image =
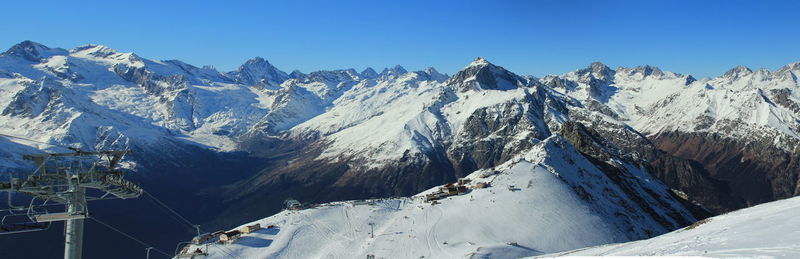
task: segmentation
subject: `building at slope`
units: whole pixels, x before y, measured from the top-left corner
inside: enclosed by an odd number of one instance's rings
[[[692,214],[669,194],[669,189],[629,162],[613,158],[627,180],[623,182],[613,179],[563,137],[553,136],[537,144],[528,152],[494,168],[474,172],[461,181],[473,184],[483,183],[488,188],[473,188],[468,193],[443,197],[435,203],[426,202],[426,195],[441,191],[439,186],[408,198],[380,199],[367,203],[352,201],[326,203],[308,209],[284,211],[273,216],[247,224],[276,225],[275,231],[244,233],[239,241],[229,244],[212,244],[208,246],[209,258],[226,258],[232,255],[247,258],[363,258],[368,255],[386,258],[463,258],[490,253],[496,258],[513,258],[568,250],[588,246],[638,239],[666,232],[684,223],[693,221]],[[647,210],[653,211],[664,218],[655,218]],[[187,251],[206,246],[188,246]]]

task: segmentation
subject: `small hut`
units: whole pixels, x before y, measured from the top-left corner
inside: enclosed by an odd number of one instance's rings
[[[440,190],[444,195],[445,196],[449,196],[461,194],[467,192],[467,186],[459,185],[447,184],[440,188]]]
[[[297,210],[301,208],[302,206],[302,205],[298,200],[292,199],[286,199],[284,203],[285,208],[291,210]]]
[[[250,225],[243,227],[242,232],[242,233],[247,234],[258,230],[261,229],[261,225],[259,224],[252,224],[254,225]]]
[[[220,235],[220,241],[226,243],[232,243],[236,241],[241,235],[241,231],[237,230],[231,230],[233,231],[226,232]]]
[[[426,202],[433,201],[441,199],[444,195],[444,193],[440,192],[436,192],[434,193],[428,194],[425,196],[425,200]]]

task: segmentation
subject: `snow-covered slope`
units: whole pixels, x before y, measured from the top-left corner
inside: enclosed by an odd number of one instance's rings
[[[538,85],[547,85],[581,102],[583,107],[618,119],[641,132],[651,135],[673,131],[696,132],[715,132],[742,139],[769,139],[782,148],[789,150],[794,149],[800,136],[800,100],[797,77],[800,72],[800,63],[793,63],[775,71],[761,70],[753,71],[745,67],[738,67],[717,78],[700,80],[648,66],[612,70],[601,63],[561,76],[548,76],[541,79],[518,76],[481,58],[477,59],[451,78],[432,69],[410,73],[401,66],[385,69],[380,74],[369,68],[360,73],[350,69],[287,74],[260,57],[249,60],[234,72],[221,73],[210,67],[199,68],[176,60],[159,61],[142,58],[133,53],[123,53],[101,45],[87,45],[68,50],[48,47],[27,40],[12,47],[0,56],[0,77],[3,94],[0,105],[5,109],[25,82],[47,78],[81,95],[89,96],[102,109],[130,114],[138,123],[165,128],[200,144],[225,150],[234,150],[238,137],[248,132],[276,135],[286,132],[306,132],[311,130],[324,135],[333,130],[327,121],[310,121],[319,115],[332,117],[345,112],[361,114],[343,124],[366,122],[364,115],[374,115],[379,112],[353,107],[355,103],[363,103],[371,109],[400,97],[398,86],[420,94],[448,85],[459,93],[471,92],[493,93],[485,90],[510,90]],[[426,108],[430,98],[423,96],[412,104]],[[502,100],[504,96],[480,99]],[[369,92],[365,89],[374,87],[380,91]],[[8,111],[5,116],[20,114]],[[406,96],[415,96],[414,93],[401,93]]]
[[[478,170],[496,166],[528,151],[535,144],[564,130],[563,125],[576,122],[595,132],[592,138],[600,147],[580,146],[580,150],[593,159],[606,163],[611,155],[640,163],[651,162],[649,170],[674,188],[684,191],[694,200],[720,196],[719,190],[745,190],[748,194],[709,204],[728,209],[799,194],[797,173],[800,166],[798,132],[800,105],[797,78],[800,67],[797,62],[775,71],[752,71],[741,66],[719,77],[699,80],[648,66],[613,70],[600,63],[560,76],[519,76],[480,57],[450,78],[432,68],[411,72],[400,66],[384,69],[380,74],[369,68],[360,73],[352,69],[286,74],[262,58],[251,59],[234,72],[220,72],[210,67],[196,67],[176,60],[156,61],[100,45],[87,45],[68,50],[48,47],[26,40],[0,55],[0,133],[34,140],[7,139],[0,154],[13,160],[20,158],[21,145],[37,149],[56,149],[38,142],[96,149],[120,139],[135,149],[155,153],[188,145],[220,151],[245,151],[280,158],[259,174],[230,188],[232,197],[261,197],[267,186],[316,186],[321,189],[315,198],[324,199],[409,195]],[[707,134],[698,137],[721,141],[718,150],[691,150],[695,142],[661,138],[673,132]],[[740,172],[724,175],[741,162],[753,173]],[[17,160],[3,164],[10,167],[23,164]],[[726,154],[698,158],[695,154]],[[388,189],[377,184],[388,180]],[[759,187],[747,190],[753,181]],[[671,149],[669,155],[658,149]]]
[[[792,63],[774,71],[763,69],[755,71],[739,66],[718,77],[697,80],[690,75],[681,75],[649,66],[611,69],[597,62],[586,68],[560,76],[546,76],[539,81],[573,98],[581,104],[578,109],[570,109],[574,119],[596,130],[626,152],[635,154],[652,163],[653,173],[673,188],[686,192],[690,197],[717,213],[727,211],[800,194],[800,183],[797,179],[800,172],[800,108],[800,83],[797,79],[800,65]],[[631,139],[629,134],[618,134],[619,125],[633,128],[647,137],[638,142],[639,137]]]
[[[107,47],[98,45],[88,45],[69,50],[54,50],[33,42],[25,41],[0,55],[0,69],[10,72],[0,78],[3,94],[0,104],[2,111],[0,119],[4,125],[0,133],[63,145],[74,145],[95,148],[102,131],[114,131],[131,139],[142,146],[146,146],[166,138],[178,141],[182,139],[227,151],[233,148],[232,137],[245,132],[249,125],[255,123],[266,111],[262,101],[264,94],[256,89],[234,83],[222,74],[210,68],[197,68],[179,61],[154,61],[141,58],[132,53],[121,53]]]
[[[234,244],[217,244],[191,246],[188,252],[199,248],[210,253],[210,258],[228,258],[232,255],[247,258],[362,258],[370,254],[382,258],[512,258],[569,250],[586,246],[637,239],[666,231],[693,218],[670,195],[667,188],[651,177],[643,170],[628,162],[613,158],[625,180],[616,179],[586,158],[565,139],[556,135],[537,143],[530,151],[494,168],[478,171],[467,176],[472,187],[482,182],[488,184],[487,188],[472,188],[469,193],[448,197],[433,204],[425,201],[425,195],[436,192],[438,187],[408,198],[385,199],[326,203],[313,208],[294,211],[288,210],[255,222],[265,226],[274,225],[278,227],[247,234]],[[374,238],[370,233],[370,223],[374,223]]]
[[[408,74],[417,74],[424,80],[444,81],[447,77],[430,68],[423,71],[410,73],[400,66],[388,69],[379,74],[370,68],[361,73],[351,69],[286,74],[261,57],[253,58],[234,71],[222,73],[209,66],[200,68],[175,60],[149,60],[132,53],[120,52],[105,46],[90,44],[71,49],[50,48],[31,41],[23,41],[0,55],[0,122],[4,125],[0,133],[53,144],[35,147],[52,150],[57,145],[70,145],[96,149],[103,132],[111,132],[131,141],[130,145],[145,148],[163,149],[162,144],[166,142],[183,143],[223,151],[238,150],[242,141],[255,138],[282,136],[292,128],[330,110],[345,93],[355,86],[367,87]],[[13,138],[8,140],[23,145],[34,143]],[[13,152],[2,152],[11,158]]]
[[[588,248],[556,254],[545,255],[544,257],[569,256],[700,256],[718,258],[800,258],[800,221],[796,219],[800,213],[800,197],[776,201],[732,212],[700,221],[686,228],[646,240]]]
[[[241,138],[254,132],[263,132],[267,135],[278,134],[325,111],[340,94],[364,79],[353,70],[321,71],[291,78],[262,58],[252,58],[235,71],[223,73],[209,67],[200,68],[175,60],[149,60],[132,53],[119,52],[105,46],[91,44],[68,50],[48,47],[26,40],[0,55],[0,130],[0,134],[29,139],[39,142],[24,141],[18,138],[9,138],[7,142],[34,147],[41,150],[62,151],[58,146],[77,146],[91,149],[100,148],[108,134],[112,134],[137,150],[169,150],[170,146],[187,144],[220,151],[232,151],[237,149]],[[0,153],[12,160],[19,160],[21,156],[8,144]],[[11,168],[23,163],[19,161],[3,161]]]
[[[599,102],[601,107],[592,107],[628,123],[639,131],[649,135],[675,131],[684,132],[709,132],[721,134],[725,137],[758,140],[769,138],[776,145],[789,150],[794,149],[800,138],[800,84],[797,79],[800,69],[800,63],[789,64],[775,71],[764,69],[753,71],[741,65],[716,78],[697,80],[688,75],[681,75],[649,66],[630,68],[623,67],[613,70],[600,63],[594,63],[588,68],[565,74],[561,77],[545,77],[544,82],[587,104]]]

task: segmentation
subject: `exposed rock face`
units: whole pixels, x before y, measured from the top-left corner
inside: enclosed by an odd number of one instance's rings
[[[781,89],[770,89],[769,93],[772,98],[771,99],[775,104],[780,105],[797,113],[800,113],[800,103],[791,99],[792,93],[793,93],[792,89],[786,88]]]
[[[701,164],[708,176],[722,188],[721,192],[730,196],[719,201],[724,210],[729,210],[746,207],[766,202],[798,195],[798,176],[800,172],[800,156],[797,148],[791,151],[777,148],[767,141],[753,141],[748,143],[738,140],[726,138],[715,134],[689,133],[681,133],[672,132],[659,135],[653,138],[655,144],[661,149],[675,156]],[[679,185],[700,190],[695,182],[687,181]],[[696,197],[702,197],[707,195],[692,195]],[[667,177],[676,177],[673,175],[663,175]]]
[[[57,82],[47,78],[43,78],[36,81],[30,81],[26,82],[27,86],[21,91],[17,93],[7,107],[2,111],[2,115],[15,116],[22,116],[31,118],[41,115],[49,110],[57,110],[62,103],[62,96],[61,91],[65,89]]]
[[[724,212],[737,205],[730,196],[725,184],[708,176],[708,172],[698,162],[675,156],[660,149],[647,137],[627,126],[622,124],[610,123],[606,121],[593,119],[591,113],[579,112],[573,112],[572,116],[583,123],[567,122],[561,132],[584,153],[591,156],[600,161],[607,161],[603,154],[613,152],[643,167],[647,168],[650,173],[673,189],[686,193],[689,197],[681,197],[687,207],[691,207],[698,218],[702,218],[715,214]],[[573,136],[574,132],[587,132],[583,135]],[[694,202],[702,204],[703,208],[695,207]],[[588,145],[584,143],[598,143],[593,145]],[[567,132],[566,128],[573,128]]]
[[[598,63],[594,63],[587,68],[566,74],[562,77],[552,76],[542,78],[542,83],[576,98],[582,105],[581,109],[572,109],[572,117],[595,130],[625,153],[641,158],[653,174],[672,188],[683,192],[693,201],[716,214],[772,200],[797,195],[796,148],[800,131],[800,103],[798,99],[798,62],[774,71],[763,69],[755,71],[743,66],[736,67],[716,78],[698,80],[690,76],[677,74],[649,66],[611,70]],[[624,130],[631,126],[636,130]]]
[[[528,84],[526,79],[508,71],[503,68],[490,63],[481,57],[475,60],[467,67],[457,73],[445,83],[449,85],[453,85],[462,92],[473,90],[507,90],[519,87],[523,87]]]
[[[468,173],[478,169],[491,167],[506,161],[520,152],[529,148],[534,144],[533,140],[541,140],[552,134],[551,130],[558,127],[557,114],[564,114],[568,113],[564,102],[554,97],[544,88],[536,86],[525,92],[524,98],[480,108],[472,112],[464,124],[463,128],[450,147],[447,155],[456,166],[461,173]]]
[[[237,82],[248,85],[254,85],[264,87],[268,89],[278,89],[280,84],[290,78],[285,72],[279,70],[267,61],[261,57],[257,57],[249,60],[235,71],[229,73],[229,76]]]
[[[669,202],[673,200],[675,196],[661,196],[648,189],[635,189],[636,186],[641,186],[640,180],[624,167],[613,161],[619,151],[610,143],[601,137],[597,132],[590,129],[579,123],[569,121],[563,125],[559,133],[566,139],[574,145],[576,149],[580,152],[605,173],[608,178],[621,188],[625,195],[633,200],[638,209],[644,212],[668,229],[684,226],[692,223],[685,218],[678,209],[670,206],[666,206]],[[652,206],[653,201],[647,199],[654,199],[655,203],[664,205],[669,211],[663,214],[654,210]],[[700,218],[706,216],[701,213],[697,213],[695,217]],[[640,196],[642,192],[647,193],[647,197]],[[636,161],[624,160],[625,162],[636,163]],[[679,222],[675,224],[669,222]]]

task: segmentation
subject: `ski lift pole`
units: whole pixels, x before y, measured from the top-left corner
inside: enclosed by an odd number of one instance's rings
[[[374,227],[375,223],[373,222],[369,222],[368,224],[371,228],[370,234],[371,238],[374,238]]]
[[[84,229],[83,218],[79,219],[70,219],[66,221],[65,228],[65,242],[64,259],[82,259],[82,246]],[[69,181],[69,195],[66,197],[68,201],[67,212],[71,214],[81,213],[85,213],[85,192],[85,188],[80,187],[78,178],[76,177]]]
[[[197,237],[201,236],[200,235],[200,225],[193,225],[195,228],[197,233]]]
[[[152,247],[147,247],[146,250],[146,259],[149,259],[150,257],[150,251],[154,248]]]

